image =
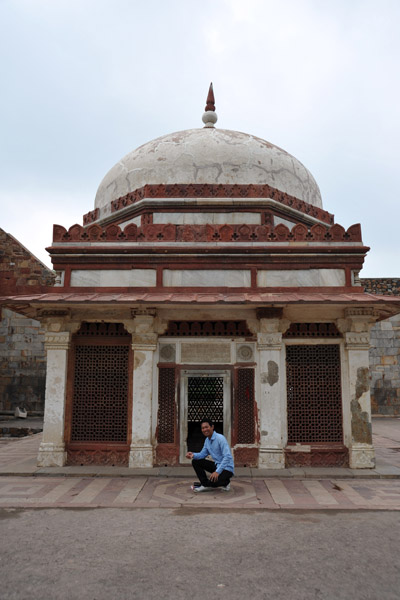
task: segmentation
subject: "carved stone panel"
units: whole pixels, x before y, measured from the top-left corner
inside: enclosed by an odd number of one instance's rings
[[[181,348],[181,362],[191,364],[223,364],[230,363],[231,359],[231,351],[229,343],[204,343],[200,344],[192,343],[182,343]]]

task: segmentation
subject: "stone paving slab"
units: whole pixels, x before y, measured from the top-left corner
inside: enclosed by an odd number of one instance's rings
[[[234,478],[231,482],[231,492],[226,492],[217,489],[209,492],[195,494],[189,487],[194,479],[141,477],[128,478],[114,477],[76,477],[72,478],[60,477],[37,477],[32,478],[12,477],[0,477],[0,508],[172,508],[223,509],[227,510],[246,509],[271,510],[293,509],[298,510],[391,510],[400,511],[400,480],[362,480],[323,479],[317,480],[244,478]]]

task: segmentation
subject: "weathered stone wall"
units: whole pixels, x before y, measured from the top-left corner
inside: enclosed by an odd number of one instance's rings
[[[400,415],[400,314],[376,324],[371,331],[370,365],[372,410],[374,414],[389,415]],[[400,295],[400,278],[393,279],[385,278],[361,279],[366,292],[377,294],[392,295]]]
[[[46,286],[53,285],[55,277],[54,272],[42,263],[11,235],[0,229],[0,285],[2,294],[24,293],[24,289],[28,293]]]
[[[13,411],[16,406],[24,407],[29,411],[37,411],[42,412],[44,408],[44,400],[46,361],[44,346],[44,336],[39,322],[17,314],[3,307],[1,314],[0,331],[0,411]],[[35,293],[53,284],[55,276],[54,272],[42,263],[11,235],[0,229],[0,295],[23,293]]]
[[[0,411],[14,411],[16,406],[24,407],[30,412],[34,411],[43,412],[44,408],[44,400],[46,365],[46,358],[44,346],[44,335],[39,322],[19,315],[7,309],[3,309],[0,327]]]

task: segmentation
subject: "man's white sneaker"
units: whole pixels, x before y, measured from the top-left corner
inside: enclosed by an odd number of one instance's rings
[[[230,484],[229,482],[226,486],[222,486],[221,489],[221,490],[226,492],[230,491]]]
[[[214,488],[210,487],[206,487],[201,485],[198,487],[192,487],[194,493],[206,492],[213,491]]]

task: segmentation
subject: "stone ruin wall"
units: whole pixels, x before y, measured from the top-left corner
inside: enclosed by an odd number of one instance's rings
[[[3,309],[0,327],[0,411],[7,412],[14,412],[16,406],[27,408],[28,413],[38,412],[43,414],[44,408],[44,401],[46,366],[46,358],[44,346],[44,334],[38,321],[21,316],[7,309]]]
[[[10,310],[3,308],[1,312],[0,331],[0,411],[7,412],[14,412],[16,406],[25,407],[30,413],[35,412],[43,413],[44,407],[46,364],[46,358],[44,346],[44,334],[38,321],[17,314]],[[33,289],[41,285],[52,285],[55,276],[53,271],[44,265],[13,237],[0,229],[0,285],[2,293],[14,293],[19,289]]]
[[[389,319],[377,323],[371,330],[370,368],[372,413],[380,415],[400,415],[400,314]],[[400,296],[400,279],[379,278],[361,279],[361,284],[365,287],[365,291],[369,293]]]

